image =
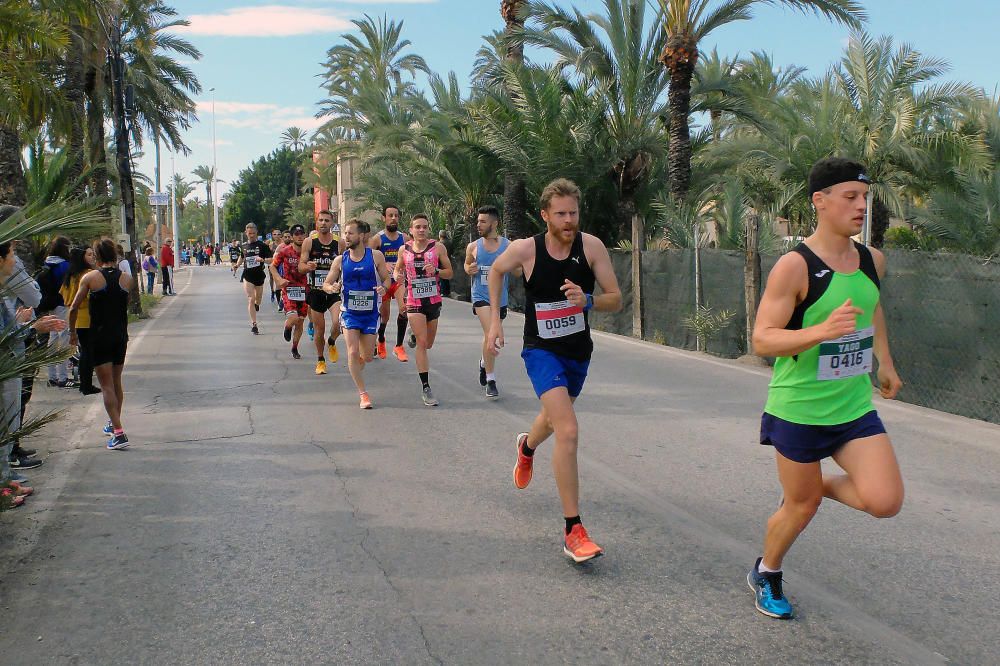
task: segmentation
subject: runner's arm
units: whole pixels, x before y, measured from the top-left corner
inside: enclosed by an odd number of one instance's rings
[[[373,251],[373,258],[379,279],[380,295],[386,293],[391,285],[391,281],[392,277],[389,272],[388,267],[385,261],[384,254],[379,251]]]
[[[466,274],[473,276],[478,272],[478,268],[476,252],[477,247],[477,243],[468,243],[465,258],[464,267]]]
[[[307,237],[303,242],[299,257],[297,269],[299,273],[304,274],[311,272],[315,269],[315,265],[313,268],[308,267],[310,262],[308,258],[311,251],[312,237]]]
[[[337,292],[341,291],[334,286],[339,282],[342,271],[342,256],[338,255],[334,260],[331,266],[330,270],[325,279],[322,287],[323,291],[329,294],[339,293]]]
[[[596,311],[609,312],[619,312],[622,308],[622,296],[608,251],[602,242],[596,237],[585,233],[584,238],[586,255],[591,263],[591,268],[602,293],[598,295],[592,295],[593,301],[592,309]]]
[[[503,278],[505,274],[520,268],[533,258],[534,246],[534,240],[529,238],[516,240],[510,243],[505,251],[496,258],[490,268],[488,279],[491,313],[491,318],[496,322],[500,322],[500,307],[503,285]]]
[[[405,276],[405,269],[402,254],[399,254],[396,262],[394,265],[393,275],[393,279],[397,282],[401,284],[403,283]]]

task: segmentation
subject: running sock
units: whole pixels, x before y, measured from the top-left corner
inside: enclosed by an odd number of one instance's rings
[[[565,533],[568,535],[574,526],[578,524],[582,524],[582,522],[579,515],[572,517],[565,517]]]
[[[521,452],[524,456],[530,458],[534,456],[535,450],[529,447],[527,443],[527,438],[521,443]]]
[[[113,430],[113,433],[115,436],[124,434],[124,432],[123,428],[118,428]]]
[[[496,379],[495,372],[488,372],[486,375],[487,381],[496,381]]]
[[[763,563],[763,557],[757,567],[757,571],[762,574],[767,573],[780,573],[781,569],[776,570],[768,567]]]
[[[318,358],[318,362],[325,362],[325,357],[321,355],[319,355]]]
[[[419,377],[423,388],[429,388],[429,383],[428,378],[429,372],[419,372]]]
[[[483,358],[481,358],[480,363],[480,367],[481,369],[485,369],[485,362]]]
[[[381,322],[379,326],[378,333],[378,342],[385,343],[385,331],[387,326],[387,322]]]
[[[405,338],[407,323],[408,319],[404,316],[397,316],[397,330],[396,345],[397,347],[402,346],[403,342]]]

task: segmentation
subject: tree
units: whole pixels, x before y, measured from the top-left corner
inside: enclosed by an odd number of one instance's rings
[[[253,222],[261,229],[268,229],[282,225],[284,211],[288,201],[294,197],[294,182],[297,165],[297,156],[286,148],[280,148],[267,155],[256,160],[247,168],[241,171],[234,183],[228,198],[225,218],[228,229],[234,233],[239,233],[247,223]]]
[[[203,184],[206,190],[206,197],[205,201],[207,205],[213,205],[214,201],[212,194],[216,176],[214,167],[203,165],[199,165],[192,171],[192,175],[196,178],[192,182],[193,186]]]
[[[504,173],[503,213],[506,236],[513,240],[527,236],[526,201],[527,192],[524,178],[516,173]],[[524,24],[523,12],[527,3],[526,0],[501,0],[501,15],[505,23],[503,43],[503,53],[505,61],[513,68],[524,66],[524,40],[519,36]]]
[[[286,129],[281,135],[281,145],[297,153],[307,146],[307,134],[302,128],[292,126]]]
[[[859,2],[852,0],[726,0],[718,2],[711,0],[658,0],[666,39],[660,60],[669,73],[669,188],[672,195],[680,200],[687,197],[690,185],[692,153],[689,122],[692,81],[699,57],[698,44],[714,30],[732,22],[751,19],[753,6],[757,4],[782,4],[804,12],[810,10],[857,29],[866,16]]]

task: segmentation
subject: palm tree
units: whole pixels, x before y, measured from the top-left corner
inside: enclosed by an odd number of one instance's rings
[[[854,0],[718,0],[658,0],[666,41],[660,59],[669,73],[669,188],[672,195],[683,200],[688,194],[690,184],[692,151],[690,137],[689,118],[691,106],[691,85],[699,57],[699,43],[714,30],[732,22],[751,19],[753,6],[762,3],[775,4],[779,3],[803,11],[810,10],[856,29],[866,17],[860,3]]]
[[[506,235],[514,240],[526,235],[526,220],[527,196],[524,178],[515,173],[504,173],[503,215]],[[524,65],[524,40],[519,36],[524,24],[524,9],[527,4],[526,0],[501,0],[501,15],[505,23],[503,39],[503,57],[509,65],[516,68]]]
[[[176,200],[177,213],[179,220],[183,218],[186,199],[194,192],[194,187],[184,179],[181,174],[174,174],[173,181],[173,187],[175,202]]]
[[[192,183],[194,185],[204,184],[206,189],[206,205],[211,206],[213,202],[212,194],[213,182],[216,180],[214,167],[203,165],[199,165],[191,172],[195,179]]]
[[[292,126],[286,129],[281,135],[281,145],[290,148],[297,153],[306,147],[307,143],[307,134],[302,128]]]

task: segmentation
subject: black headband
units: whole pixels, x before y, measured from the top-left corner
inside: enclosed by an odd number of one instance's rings
[[[861,163],[843,158],[826,158],[816,163],[811,169],[808,182],[810,199],[814,193],[844,182],[859,182],[870,184],[870,179],[866,172],[866,168]]]

